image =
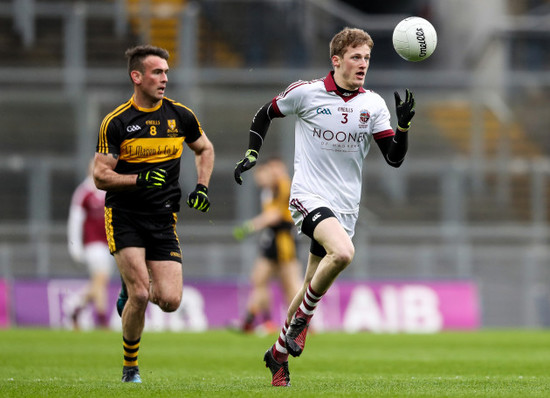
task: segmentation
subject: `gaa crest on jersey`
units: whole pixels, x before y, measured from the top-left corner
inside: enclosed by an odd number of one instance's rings
[[[369,111],[365,109],[364,109],[360,111],[359,118],[359,127],[366,127],[367,124],[370,119],[371,116]]]
[[[369,110],[361,110],[359,118],[360,118],[360,122],[365,124],[366,123],[367,123],[370,118],[370,113],[367,111]]]
[[[177,134],[178,132],[178,130],[176,124],[176,120],[174,119],[168,119],[167,121],[168,127],[167,132],[169,135],[172,134]]]

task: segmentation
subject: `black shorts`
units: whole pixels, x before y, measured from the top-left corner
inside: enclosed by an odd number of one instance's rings
[[[105,207],[105,222],[109,249],[112,254],[121,249],[128,247],[143,247],[146,251],[146,260],[159,261],[171,261],[182,262],[182,254],[176,228],[177,218],[177,213],[172,213],[153,215],[145,215],[122,211],[116,209]]]
[[[332,211],[332,210],[327,207],[320,207],[310,212],[304,219],[302,225],[302,232],[307,236],[311,238],[310,253],[320,257],[324,257],[327,253],[323,246],[315,240],[313,234],[316,227],[320,222],[327,218],[336,217]]]
[[[296,259],[296,235],[293,228],[281,228],[277,229],[267,228],[261,232],[259,239],[260,250],[263,257],[278,263],[288,262]]]

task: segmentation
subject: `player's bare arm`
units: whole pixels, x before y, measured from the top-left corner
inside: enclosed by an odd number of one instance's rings
[[[260,230],[269,227],[274,226],[278,224],[282,221],[284,217],[278,209],[266,209],[255,217],[250,221],[254,231]]]
[[[188,206],[203,212],[208,212],[210,206],[210,202],[208,196],[208,186],[213,169],[214,163],[214,149],[212,144],[208,138],[203,134],[196,141],[187,144],[195,154],[195,161],[197,173],[197,184],[194,191],[189,194],[187,200]]]
[[[103,190],[122,190],[132,188],[136,186],[137,174],[122,175],[114,171],[118,161],[118,155],[112,154],[96,153],[94,158],[93,177],[96,187]]]
[[[241,226],[236,227],[233,232],[234,237],[238,240],[242,240],[251,234],[269,227],[275,226],[279,224],[284,218],[280,211],[276,209],[267,209],[262,212],[253,218],[244,222]]]
[[[210,178],[213,170],[215,157],[214,148],[210,140],[204,134],[194,142],[188,144],[189,148],[195,153],[195,161],[197,172],[197,183],[205,186],[209,185]]]

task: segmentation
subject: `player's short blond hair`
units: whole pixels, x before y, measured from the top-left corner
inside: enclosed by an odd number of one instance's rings
[[[354,48],[366,44],[372,49],[374,45],[374,43],[371,37],[368,33],[363,30],[356,28],[352,28],[346,27],[335,35],[332,39],[330,43],[330,58],[336,55],[336,56],[343,57],[345,52],[348,47]]]

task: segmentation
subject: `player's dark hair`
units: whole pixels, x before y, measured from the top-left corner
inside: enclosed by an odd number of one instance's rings
[[[368,33],[361,29],[353,28],[346,27],[338,33],[333,37],[330,43],[330,59],[335,55],[341,57],[343,57],[347,47],[351,47],[354,48],[366,44],[372,49],[374,45],[374,43],[371,37]]]
[[[163,48],[157,47],[150,45],[139,45],[126,50],[125,55],[128,60],[128,73],[130,74],[134,70],[144,73],[145,71],[143,63],[144,60],[147,56],[154,55],[167,60],[169,59],[169,52]]]

